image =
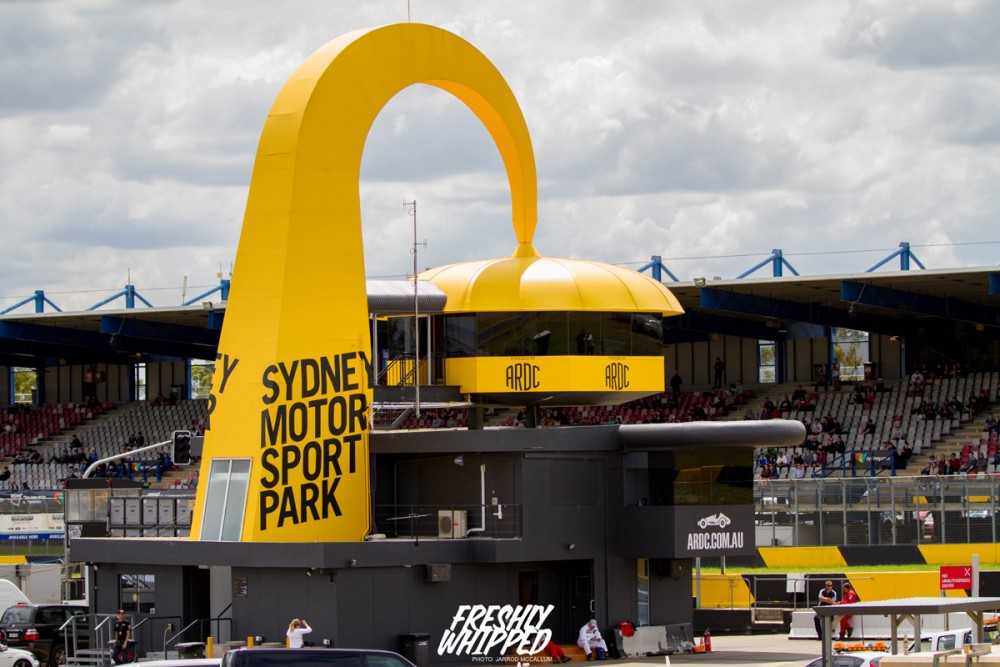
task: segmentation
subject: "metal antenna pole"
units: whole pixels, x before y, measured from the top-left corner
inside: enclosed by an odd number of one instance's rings
[[[414,200],[410,202],[403,202],[408,213],[413,219],[413,243],[411,249],[413,257],[414,314],[414,332],[415,352],[414,357],[415,415],[419,420],[420,414],[420,375],[419,371],[420,353],[420,338],[418,284],[418,246],[426,246],[426,241],[418,244],[417,237],[417,202]]]

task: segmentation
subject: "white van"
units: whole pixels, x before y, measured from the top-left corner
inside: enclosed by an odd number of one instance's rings
[[[6,579],[0,579],[0,617],[6,609],[19,603],[23,603],[30,604],[31,602],[27,596],[12,582]]]
[[[930,634],[921,637],[920,652],[928,652],[949,650],[963,647],[973,643],[973,630],[969,628],[960,629]],[[911,642],[909,649],[910,653],[915,650],[915,642]]]

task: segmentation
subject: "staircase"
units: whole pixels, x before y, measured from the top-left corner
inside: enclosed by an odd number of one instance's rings
[[[567,657],[569,657],[571,662],[587,662],[588,660],[587,656],[579,645],[575,644],[570,645],[560,645]]]
[[[66,667],[80,666],[83,667],[101,667],[112,664],[110,657],[110,650],[107,648],[89,648],[87,649],[77,649],[72,657],[67,657],[66,662]]]
[[[952,428],[949,434],[933,444],[931,451],[935,453],[939,452],[946,458],[953,452],[960,453],[964,445],[978,439],[983,432],[983,415],[979,415],[961,424],[960,428]],[[921,454],[927,454],[926,448]]]

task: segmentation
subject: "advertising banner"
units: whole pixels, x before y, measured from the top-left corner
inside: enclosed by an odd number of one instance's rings
[[[719,505],[717,506],[680,506],[675,508],[675,557],[685,557],[750,555],[756,552],[753,505]]]
[[[495,357],[455,358],[446,360],[446,372],[450,382],[459,385],[462,393],[508,393],[562,391],[593,392],[661,392],[664,388],[663,361],[661,357],[575,356],[527,356],[523,357]]]

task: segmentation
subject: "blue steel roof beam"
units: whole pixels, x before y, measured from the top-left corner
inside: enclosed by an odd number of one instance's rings
[[[675,282],[679,282],[678,278],[670,271],[662,261],[662,257],[658,255],[653,255],[650,262],[646,264],[637,271],[641,273],[652,268],[651,274],[654,279],[662,283],[662,272],[666,272],[669,277]]]
[[[72,364],[101,362],[112,363],[127,363],[129,356],[108,345],[108,337],[95,332],[11,322],[0,322],[0,356],[11,356],[34,359],[32,362],[23,361],[17,365],[33,366],[53,366],[62,363]]]
[[[883,259],[874,265],[865,270],[865,272],[873,272],[896,257],[900,257],[900,270],[906,271],[910,269],[910,263],[911,259],[915,263],[922,269],[927,269],[912,252],[908,242],[900,242],[899,248]]]
[[[889,335],[906,335],[910,326],[905,322],[863,313],[850,314],[845,310],[826,307],[818,305],[795,302],[713,288],[700,289],[701,307],[739,313],[778,320],[800,322],[853,329]]]
[[[0,314],[6,314],[28,303],[35,302],[35,312],[40,313],[44,312],[44,306],[47,302],[56,312],[62,312],[60,308],[45,295],[43,290],[36,290],[33,296],[27,298],[1,311]]]
[[[969,303],[955,299],[934,296],[852,281],[841,281],[841,299],[845,302],[872,306],[944,319],[950,319],[1000,328],[1000,309]]]
[[[751,268],[736,276],[736,279],[741,279],[750,275],[768,264],[772,264],[772,273],[773,277],[782,277],[782,266],[787,267],[794,275],[798,276],[799,274],[795,268],[784,258],[782,249],[773,249],[771,255]]]
[[[125,364],[134,359],[134,355],[123,355],[114,350],[97,351],[89,348],[68,348],[63,345],[16,340],[14,341],[0,341],[0,366],[38,368],[68,365],[79,365],[99,363],[116,364]]]
[[[65,327],[58,327],[46,326],[21,322],[0,322],[0,339],[27,341],[58,344],[70,347],[93,347],[102,345],[106,348],[108,339],[107,335]]]
[[[154,307],[151,303],[141,296],[135,289],[134,285],[128,284],[124,289],[86,309],[89,311],[95,310],[121,297],[125,296],[125,305],[127,309],[133,309],[135,306],[135,299],[139,299],[142,303],[151,308]]]
[[[95,356],[119,355],[118,361],[121,362],[120,355],[133,355],[143,353],[179,358],[215,359],[216,346],[206,344],[193,344],[182,341],[145,339],[138,341],[122,335],[76,329],[65,327],[56,327],[18,322],[0,322],[0,350],[11,349],[8,344],[12,342],[34,343],[57,346],[50,356],[59,356],[58,347],[76,349],[82,355],[91,354]]]
[[[104,334],[111,334],[148,339],[163,340],[218,347],[220,331],[206,328],[195,327],[110,316],[102,316],[100,324],[100,331]]]
[[[182,305],[192,305],[200,302],[205,298],[219,292],[221,301],[227,301],[231,282],[229,279],[221,279],[220,285],[216,286],[205,292],[182,303]]]
[[[221,330],[224,320],[225,312],[220,310],[214,310],[209,312],[208,316],[207,327],[214,330]]]

